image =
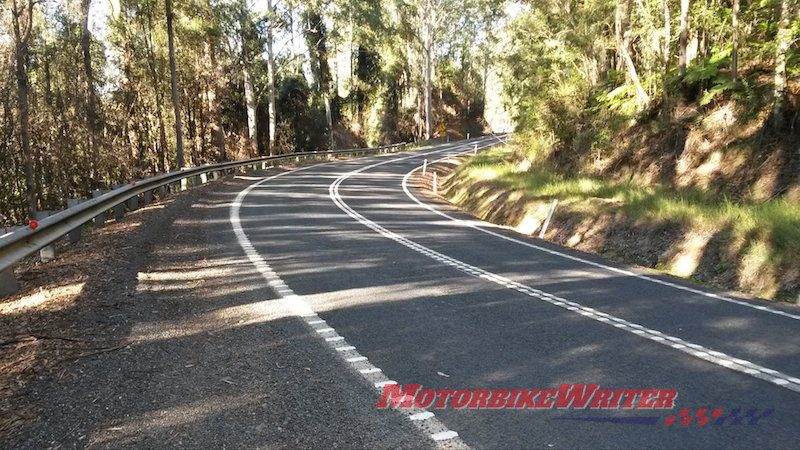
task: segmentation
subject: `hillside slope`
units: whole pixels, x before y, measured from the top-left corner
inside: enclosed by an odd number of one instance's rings
[[[569,146],[557,145],[536,133],[519,133],[510,146],[491,150],[452,168],[445,182],[444,195],[452,202],[491,222],[512,226],[524,233],[537,232],[553,199],[559,199],[557,211],[545,237],[551,241],[710,284],[746,292],[768,299],[796,301],[800,288],[800,152],[798,130],[792,126],[777,131],[770,128],[768,108],[746,112],[732,99],[722,99],[710,106],[686,105],[677,108],[673,119],[668,124],[656,116],[618,125],[571,124],[577,131]],[[580,145],[582,139],[593,144]]]

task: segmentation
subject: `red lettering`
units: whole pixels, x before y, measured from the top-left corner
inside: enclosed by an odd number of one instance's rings
[[[558,390],[556,404],[556,408],[563,409],[568,408],[571,406],[576,409],[585,409],[595,392],[599,386],[595,384],[588,385],[580,384],[560,384]]]
[[[396,408],[399,403],[401,408],[410,408],[416,392],[422,387],[418,384],[412,384],[406,385],[404,389],[398,384],[391,384],[384,386],[381,398],[376,405],[376,408],[386,409],[387,407]]]

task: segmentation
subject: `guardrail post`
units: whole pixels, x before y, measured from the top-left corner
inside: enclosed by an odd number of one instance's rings
[[[544,239],[547,229],[554,213],[558,203],[558,199],[554,199],[551,205],[551,207],[544,223],[540,231],[539,236],[538,234],[539,239]]]
[[[50,262],[56,258],[56,249],[54,243],[44,247],[40,249],[40,258],[43,263]],[[40,211],[35,214],[35,218],[38,220],[42,220],[49,216],[54,212],[45,210],[46,211]]]
[[[69,232],[68,235],[70,243],[76,243],[80,240],[83,224],[74,229]],[[78,199],[67,199],[67,207],[72,208],[87,200],[79,197]]]
[[[0,272],[0,297],[8,296],[15,293],[19,291],[19,286],[17,281],[15,277],[14,270],[13,266],[11,266]]]
[[[127,200],[127,204],[128,210],[132,212],[137,210],[139,206],[139,199],[138,195],[135,195]]]
[[[115,221],[119,221],[123,218],[125,214],[124,205],[125,204],[122,203],[118,204],[113,207],[114,219]]]
[[[125,214],[125,206],[123,202],[119,204],[113,206],[114,221],[119,221],[123,219]],[[113,185],[111,190],[115,190],[120,188],[125,185]]]
[[[95,228],[101,228],[104,224],[106,219],[107,211],[103,211],[103,212],[94,217],[93,222]],[[97,198],[103,195],[104,191],[100,189],[96,189],[92,191],[92,198]]]
[[[143,204],[145,205],[149,204],[153,202],[153,190],[148,190],[144,192],[143,199]]]
[[[163,201],[166,197],[168,192],[167,185],[163,185],[158,188],[158,198]]]
[[[176,192],[181,192],[187,190],[189,181],[188,178],[182,178],[180,181],[179,186],[179,190]]]

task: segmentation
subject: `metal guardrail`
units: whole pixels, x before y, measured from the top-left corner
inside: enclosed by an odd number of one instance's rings
[[[149,198],[156,189],[164,189],[178,182],[181,191],[186,188],[190,179],[206,178],[209,173],[216,175],[243,167],[260,165],[265,169],[268,162],[272,165],[293,160],[298,162],[305,159],[343,155],[358,156],[405,150],[406,142],[387,146],[374,148],[308,152],[301,152],[207,165],[162,174],[136,181],[41,219],[35,229],[27,226],[0,236],[0,295],[6,295],[16,291],[16,283],[13,276],[13,265],[27,256],[50,245],[99,216],[104,217],[109,211],[142,194]],[[205,183],[208,179],[203,179],[199,184]]]

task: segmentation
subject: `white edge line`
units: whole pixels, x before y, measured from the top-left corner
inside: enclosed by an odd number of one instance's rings
[[[303,298],[292,291],[273,270],[266,261],[255,249],[241,225],[240,210],[246,196],[256,187],[274,179],[297,172],[336,163],[341,161],[333,161],[287,171],[259,180],[238,193],[229,210],[229,219],[238,243],[250,261],[261,274],[268,284],[282,300],[289,300],[296,316],[300,318],[317,319],[318,315],[310,308]],[[463,441],[458,438],[458,433],[450,430],[443,424],[434,418],[424,427],[420,426],[419,431],[428,432],[432,429],[442,430],[428,435],[436,442],[458,439],[453,442],[448,443],[448,447],[469,448]],[[338,353],[339,357],[349,364],[351,369],[356,362],[367,361],[366,356],[362,361],[359,357],[349,358],[358,360],[351,362],[343,356],[344,352],[354,351],[356,347],[349,346],[331,347]],[[374,368],[358,370],[367,381],[377,373],[382,373],[380,368]],[[413,153],[421,155],[433,154],[453,149],[448,147],[422,153]],[[336,332],[333,328],[316,330],[306,321],[307,326],[319,334],[326,332]],[[407,417],[415,416],[422,413],[403,414]],[[378,383],[373,383],[374,388],[379,388]],[[410,420],[415,424],[420,421]],[[389,380],[391,385],[397,383]],[[343,337],[337,341],[344,341]],[[412,408],[412,412],[419,408]]]
[[[762,305],[758,305],[689,287],[641,274],[628,270],[614,267],[557,251],[495,232],[485,228],[504,228],[476,218],[469,222],[454,217],[420,200],[409,191],[408,180],[414,172],[420,170],[422,166],[419,166],[407,173],[403,179],[402,186],[405,193],[409,198],[423,208],[448,219],[464,227],[468,227],[493,236],[553,255],[572,260],[617,273],[692,293],[770,313],[796,320],[800,320],[800,315],[793,314],[783,311],[770,308]],[[449,157],[444,157],[428,164],[433,164]],[[475,224],[471,222],[480,222],[481,226]]]

